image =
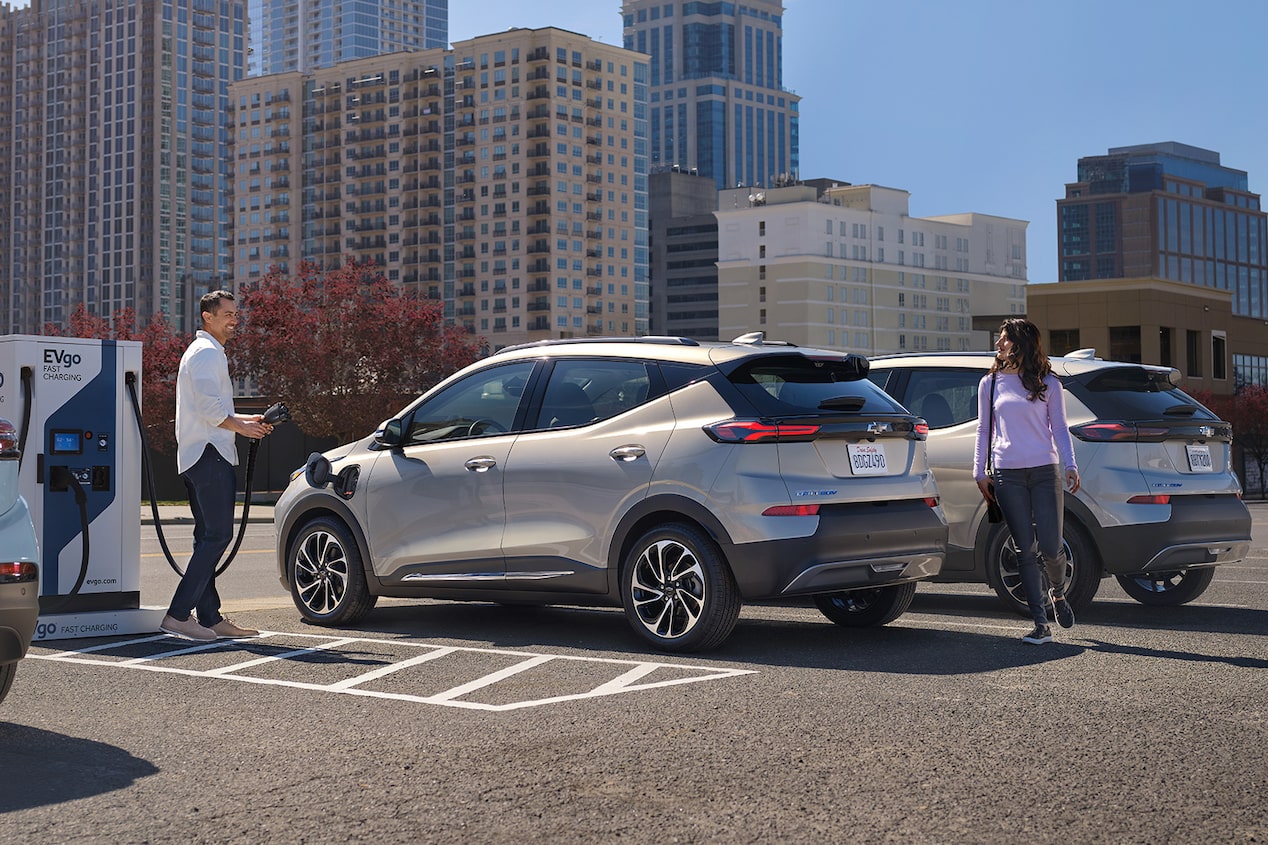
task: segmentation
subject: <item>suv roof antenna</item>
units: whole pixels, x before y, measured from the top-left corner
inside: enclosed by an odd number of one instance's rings
[[[1066,353],[1063,357],[1070,358],[1074,358],[1090,360],[1095,360],[1096,358],[1094,348],[1083,348]]]
[[[765,335],[765,331],[754,331],[739,336],[733,339],[731,343],[752,345],[759,346],[763,345]]]

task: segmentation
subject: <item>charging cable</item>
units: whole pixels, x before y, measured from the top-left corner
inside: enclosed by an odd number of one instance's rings
[[[156,486],[154,480],[149,448],[136,391],[136,374],[130,371],[125,374],[125,380],[138,426],[142,445],[142,465],[151,509],[159,543],[170,566],[182,578],[185,572],[176,562],[166,541],[155,497]],[[248,521],[256,456],[260,441],[253,438],[248,452],[243,509],[239,530],[233,547],[226,558],[215,571],[216,576],[221,575],[234,559],[243,541]],[[287,407],[281,403],[276,403],[264,412],[263,421],[273,425],[288,421],[290,417]]]

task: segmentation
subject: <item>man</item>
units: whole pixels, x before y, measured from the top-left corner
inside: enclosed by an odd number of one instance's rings
[[[223,289],[204,295],[200,301],[202,326],[181,359],[177,377],[176,410],[177,465],[189,495],[195,525],[193,552],[161,625],[161,630],[174,636],[198,641],[259,636],[257,631],[238,626],[220,614],[220,600],[215,585],[215,569],[233,537],[237,455],[235,433],[256,440],[272,432],[273,426],[263,421],[263,415],[236,415],[224,345],[236,329],[238,314],[233,294]]]

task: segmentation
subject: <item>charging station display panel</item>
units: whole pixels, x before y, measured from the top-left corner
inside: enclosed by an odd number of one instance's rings
[[[83,453],[83,432],[78,430],[74,431],[66,430],[52,430],[49,434],[49,447],[48,451],[50,455],[79,455]]]

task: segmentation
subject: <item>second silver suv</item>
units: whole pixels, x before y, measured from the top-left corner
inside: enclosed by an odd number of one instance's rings
[[[1091,603],[1104,576],[1115,576],[1125,592],[1143,604],[1176,605],[1198,598],[1211,582],[1215,565],[1241,560],[1249,551],[1251,517],[1240,497],[1241,486],[1230,465],[1231,427],[1177,387],[1181,376],[1175,369],[1095,359],[1092,349],[1050,360],[1065,390],[1067,413],[1082,481],[1078,494],[1065,494],[1065,542],[1070,559],[1065,592],[1076,609]],[[873,358],[869,377],[929,423],[928,450],[949,524],[948,557],[938,580],[988,583],[1018,612],[1026,613],[1015,548],[1006,529],[985,520],[985,503],[971,474],[977,423],[977,390],[994,357],[991,352],[888,355]]]
[[[811,596],[825,615],[840,625],[882,625],[907,610],[918,579],[934,576],[942,563],[947,530],[926,458],[924,425],[866,379],[865,357],[801,350],[752,335],[725,344],[674,338],[553,341],[505,349],[447,378],[367,438],[312,457],[276,503],[278,574],[305,619],[325,625],[355,624],[369,613],[378,596],[622,606],[633,631],[654,647],[681,652],[717,646],[730,634],[743,602]]]

